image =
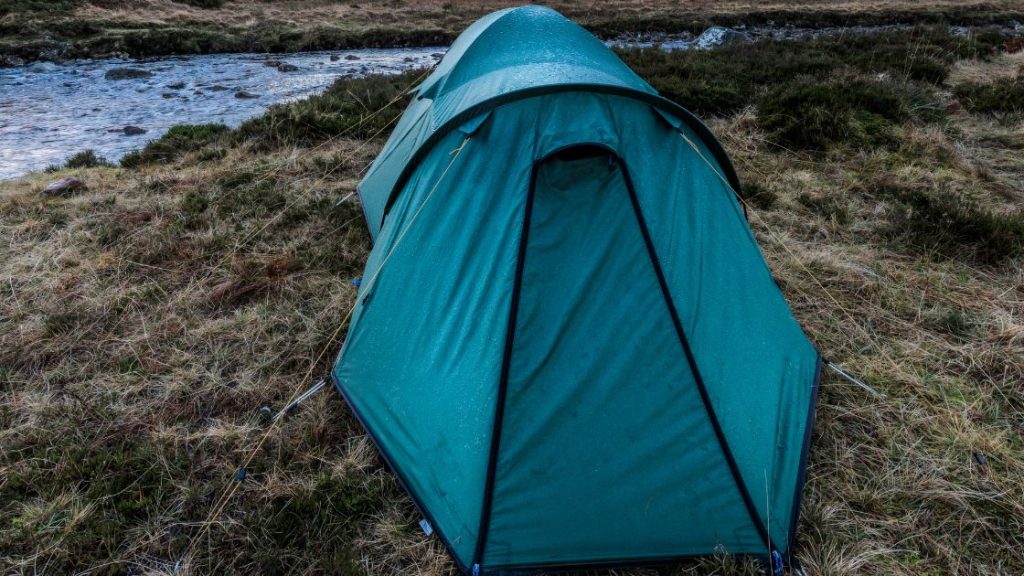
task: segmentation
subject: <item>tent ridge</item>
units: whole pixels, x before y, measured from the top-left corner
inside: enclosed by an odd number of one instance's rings
[[[600,84],[554,84],[537,86],[500,95],[477,103],[456,114],[436,128],[413,152],[391,188],[378,222],[370,222],[371,235],[376,236],[376,231],[380,229],[392,206],[419,164],[444,137],[472,118],[508,103],[546,94],[569,92],[584,92],[624,96],[645,102],[656,108],[662,109],[682,120],[685,125],[695,132],[720,166],[726,178],[739,198],[741,187],[740,182],[730,159],[706,125],[690,112],[678,104],[657,94],[619,86]],[[357,188],[362,199],[361,184]]]

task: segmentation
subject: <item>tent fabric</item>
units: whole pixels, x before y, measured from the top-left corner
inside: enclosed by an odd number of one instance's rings
[[[662,101],[597,40],[547,8],[528,7],[494,13],[467,29],[424,84],[360,188],[369,227],[377,230],[346,340],[332,372],[335,383],[407,491],[445,543],[461,571],[487,573],[658,562],[722,552],[759,556],[792,553],[821,358],[800,329],[766,265],[735,195],[731,168],[705,127]],[[615,78],[623,90],[608,91],[574,84],[539,91],[530,80],[556,83],[551,72],[559,63]],[[465,88],[486,79],[487,89],[473,89],[483,103],[507,87],[506,100],[478,108]],[[573,30],[551,45],[551,29]]]
[[[686,110],[660,97],[652,87],[633,72],[602,43],[582,28],[550,9],[534,6],[499,10],[476,22],[460,35],[430,76],[414,90],[412,102],[359,186],[359,193],[371,236],[377,236],[387,209],[424,153],[432,150],[438,139],[464,122],[510,100],[557,91],[582,89],[606,93],[629,94],[663,108],[707,138],[712,153],[736,188],[738,184],[728,158],[706,128]]]

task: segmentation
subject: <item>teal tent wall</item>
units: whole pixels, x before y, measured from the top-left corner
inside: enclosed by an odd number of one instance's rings
[[[443,540],[462,571],[489,572],[660,562],[720,552],[761,556],[792,551],[820,364],[819,355],[803,334],[769,272],[734,192],[738,185],[727,157],[704,126],[679,106],[661,98],[595,38],[547,8],[529,7],[495,12],[468,28],[422,86],[358,190],[374,242],[346,340],[332,373],[334,381],[402,483]]]

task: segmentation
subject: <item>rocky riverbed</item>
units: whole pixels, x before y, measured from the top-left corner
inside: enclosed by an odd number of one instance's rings
[[[165,133],[174,124],[224,123],[232,127],[265,111],[269,106],[309,96],[324,89],[339,77],[397,73],[413,68],[431,66],[442,57],[445,48],[374,49],[277,55],[227,54],[136,60],[78,60],[58,64],[46,62],[0,70],[0,179],[11,178],[64,161],[68,156],[88,148],[111,162]]]

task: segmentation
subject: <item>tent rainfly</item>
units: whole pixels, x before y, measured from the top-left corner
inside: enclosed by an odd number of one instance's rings
[[[345,342],[332,372],[334,382],[461,571],[475,575],[667,562],[721,552],[791,562],[822,359],[793,317],[758,248],[735,192],[740,186],[727,156],[706,127],[682,107],[661,97],[596,38],[551,9],[531,6],[497,11],[474,23],[459,37],[430,76],[414,91],[408,108],[358,190],[374,243]]]

